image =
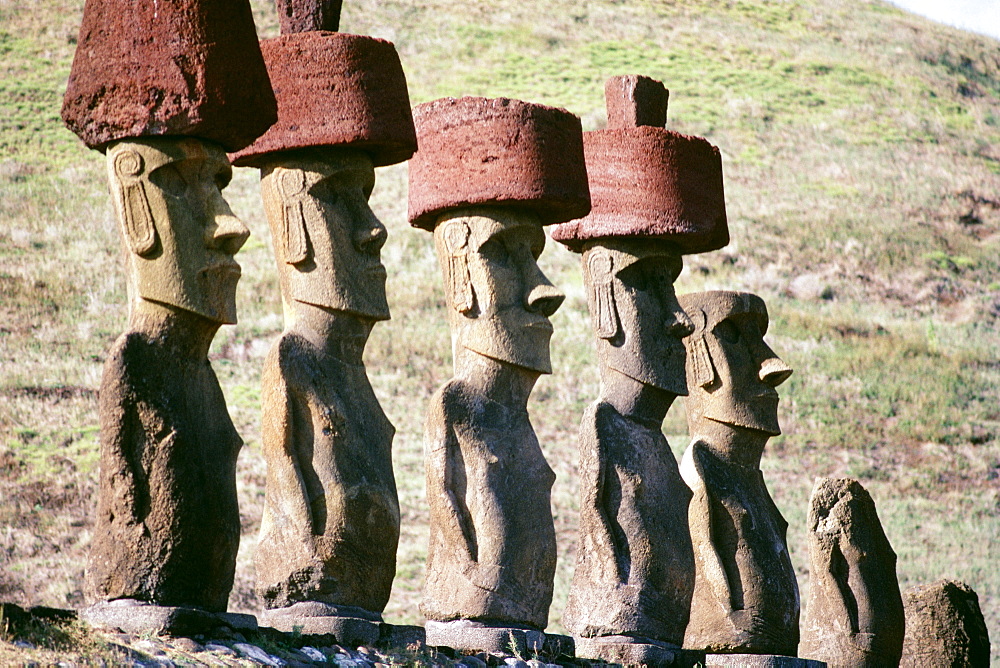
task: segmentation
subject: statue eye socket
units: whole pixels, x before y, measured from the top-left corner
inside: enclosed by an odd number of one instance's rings
[[[225,189],[230,184],[232,177],[232,170],[224,169],[216,173],[214,180],[216,185],[220,191]]]
[[[480,254],[489,261],[500,266],[507,267],[510,262],[510,255],[506,245],[502,241],[495,239],[489,239],[480,249]]]
[[[173,164],[169,164],[154,171],[150,174],[150,180],[158,187],[166,193],[177,198],[182,198],[186,195],[188,186],[186,181],[177,166]]]
[[[328,180],[324,180],[319,182],[312,187],[309,192],[313,197],[322,202],[329,205],[333,205],[337,204],[340,198],[340,194],[337,188]]]
[[[740,330],[731,320],[727,319],[719,323],[714,329],[714,333],[725,342],[730,343],[737,343],[740,339]]]

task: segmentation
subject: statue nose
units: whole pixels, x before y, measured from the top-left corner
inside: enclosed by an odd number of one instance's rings
[[[552,316],[558,309],[565,299],[565,295],[556,288],[550,284],[544,283],[535,286],[529,293],[527,299],[527,309],[531,312],[538,313],[548,317]]]
[[[668,335],[679,339],[684,338],[692,334],[695,328],[693,323],[686,313],[678,307],[673,311],[673,318],[668,322],[667,327]]]
[[[772,387],[776,387],[789,378],[793,371],[790,367],[786,365],[783,361],[772,353],[772,356],[764,360],[761,365],[759,373],[759,378],[766,384]]]
[[[230,255],[235,255],[245,243],[250,235],[250,231],[239,218],[228,211],[214,216],[214,225],[209,227],[206,231],[209,236],[209,246]]]
[[[366,205],[367,211],[360,211],[358,215],[359,219],[354,234],[353,240],[357,250],[363,253],[375,255],[379,253],[387,239],[387,230],[383,224]]]

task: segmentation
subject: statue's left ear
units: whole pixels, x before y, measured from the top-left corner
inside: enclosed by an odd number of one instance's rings
[[[306,189],[306,176],[301,170],[283,169],[277,176],[276,181],[283,207],[282,215],[283,219],[282,233],[284,238],[280,241],[284,248],[284,259],[287,264],[296,265],[309,259],[309,245],[304,211],[303,194]]]
[[[691,376],[698,387],[705,388],[715,382],[717,375],[705,337],[707,333],[707,316],[702,309],[697,309],[688,313],[695,325],[695,332],[684,341],[688,350],[688,363],[692,368]]]
[[[446,249],[449,254],[449,269],[453,307],[464,315],[468,315],[475,308],[475,296],[472,284],[468,260],[471,231],[467,223],[461,220],[453,220],[445,223],[445,227],[442,233]]]
[[[113,158],[112,169],[117,185],[116,201],[125,236],[131,250],[139,256],[145,256],[152,252],[156,244],[157,238],[152,214],[144,183],[141,178],[145,166],[142,156],[134,149],[124,149]]]
[[[619,318],[614,296],[614,263],[612,255],[598,248],[590,253],[587,262],[588,272],[590,276],[590,296],[591,314],[594,328],[598,337],[608,340],[613,339],[619,332]]]

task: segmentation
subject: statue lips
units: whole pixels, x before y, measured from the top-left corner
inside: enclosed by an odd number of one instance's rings
[[[385,280],[387,277],[387,271],[384,266],[380,261],[376,260],[374,265],[365,269],[364,270],[364,274],[368,277],[375,279],[380,279]]]
[[[213,262],[201,270],[201,273],[208,278],[215,278],[221,281],[231,281],[234,283],[238,281],[242,274],[240,265],[234,259],[230,258],[229,259]]]
[[[552,333],[554,330],[549,319],[542,316],[540,316],[536,319],[530,320],[523,324],[525,328],[541,332]]]

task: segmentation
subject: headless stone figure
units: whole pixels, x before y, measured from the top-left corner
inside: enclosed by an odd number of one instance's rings
[[[361,356],[373,324],[390,316],[385,294],[386,273],[379,256],[387,235],[384,227],[367,206],[374,180],[371,158],[357,150],[327,147],[277,155],[262,168],[262,193],[274,236],[285,315],[285,329],[267,357],[262,376],[262,438],[268,473],[260,540],[255,560],[258,593],[264,600],[269,624],[301,626],[305,632],[323,632],[324,617],[350,617],[377,621],[390,595],[399,533],[399,509],[391,461],[391,447],[394,431],[373,393]]]
[[[688,423],[692,441],[682,458],[681,473],[693,492],[689,520],[696,565],[696,583],[684,646],[721,654],[732,653],[795,655],[798,639],[799,595],[785,540],[787,525],[769,494],[758,465],[768,438],[780,433],[777,418],[778,394],[774,388],[790,376],[791,371],[762,340],[768,324],[766,305],[753,294],[730,292],[707,292],[679,296],[679,302],[696,326],[694,334],[684,341],[688,352]]]
[[[546,239],[536,216],[530,213],[485,207],[455,212],[442,217],[435,230],[435,243],[444,274],[455,361],[455,375],[432,399],[426,423],[425,450],[431,528],[426,583],[421,610],[429,620],[446,621],[465,619],[501,626],[545,628],[552,595],[556,549],[549,494],[555,477],[540,449],[526,409],[529,393],[540,374],[551,372],[548,343],[552,330],[549,319],[564,299],[535,264]]]
[[[90,595],[99,601],[131,599],[167,606],[185,606],[224,612],[234,577],[240,529],[235,476],[236,458],[242,443],[232,424],[218,382],[206,356],[219,325],[236,323],[235,292],[241,269],[232,257],[249,237],[247,228],[233,215],[220,193],[232,173],[224,150],[212,143],[196,139],[146,138],[115,142],[107,149],[109,175],[127,256],[129,304],[128,330],[114,343],[105,366],[100,393],[101,451],[100,497],[87,575]]]
[[[279,121],[254,144],[237,154],[235,164],[260,167],[262,196],[273,236],[286,326],[266,359],[262,377],[262,439],[267,468],[265,502],[255,563],[257,592],[266,605],[261,621],[282,631],[333,635],[344,645],[376,643],[395,572],[401,518],[390,456],[394,430],[375,397],[361,357],[375,322],[389,319],[381,252],[387,233],[367,203],[375,182],[375,167],[408,159],[416,147],[404,75],[393,45],[380,39],[334,32],[341,3],[324,0],[280,0],[283,36],[263,41],[261,46],[279,101]]]
[[[591,243],[583,253],[584,275],[598,346],[602,386],[601,397],[585,411],[580,433],[581,507],[577,561],[563,623],[574,635],[585,638],[603,637],[621,642],[659,641],[678,648],[682,644],[693,585],[694,564],[687,524],[689,492],[661,430],[662,421],[675,396],[686,394],[683,338],[694,329],[674,297],[673,282],[682,267],[678,248],[663,240],[618,238]]]
[[[901,668],[935,668],[942,666],[969,668],[985,667],[990,664],[991,649],[989,633],[976,593],[967,583],[944,579],[928,584],[914,586],[903,592],[906,628],[900,664]]]
[[[903,604],[896,577],[896,557],[881,526],[872,497],[855,479],[818,478],[815,484],[810,503],[808,540],[810,560],[809,594],[801,626],[802,636],[798,651],[801,656],[824,661],[830,666],[849,668],[874,668],[899,665],[904,634]]]
[[[422,612],[426,617],[427,644],[474,651],[543,651],[556,562],[556,542],[549,494],[555,477],[542,452],[527,413],[527,400],[539,375],[550,373],[549,342],[553,330],[549,319],[565,297],[548,282],[536,263],[546,241],[543,226],[586,214],[590,207],[579,119],[563,110],[514,100],[465,97],[436,100],[413,109],[419,148],[409,166],[409,220],[412,225],[432,231],[444,279],[446,303],[453,344],[454,376],[431,398],[425,429],[425,459],[430,535]]]

